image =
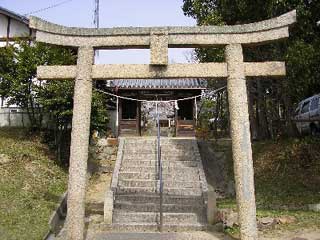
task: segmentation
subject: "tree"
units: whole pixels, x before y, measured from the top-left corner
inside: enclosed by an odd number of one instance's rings
[[[15,69],[14,48],[11,46],[3,48],[0,48],[0,97],[5,98],[7,98],[10,90],[11,84],[11,75],[16,75],[15,70]]]
[[[0,70],[0,94],[9,100],[9,104],[16,104],[27,111],[31,124],[32,131],[40,131],[43,127],[43,118],[46,117],[49,125],[47,139],[53,139],[54,146],[57,151],[57,155],[60,160],[62,148],[66,149],[63,151],[68,151],[68,147],[70,136],[73,102],[73,97],[74,81],[67,80],[61,81],[48,81],[36,79],[36,70],[38,65],[72,65],[76,63],[76,53],[74,50],[56,46],[52,46],[45,44],[36,42],[31,44],[27,41],[18,41],[15,45],[11,45],[5,48],[0,48],[0,61],[1,65]],[[105,131],[107,127],[108,117],[106,109],[106,96],[96,91],[93,91],[93,96],[91,120],[91,130]]]
[[[185,0],[182,8],[185,14],[196,19],[199,26],[202,25],[242,24],[259,21],[278,16],[291,10],[297,9],[298,21],[290,30],[290,38],[283,42],[265,45],[252,48],[244,48],[244,55],[245,61],[254,61],[277,60],[286,61],[287,65],[287,75],[281,82],[270,79],[263,81],[256,79],[248,82],[249,95],[250,103],[249,108],[251,125],[257,129],[251,129],[257,133],[257,138],[265,138],[277,136],[281,129],[286,129],[285,135],[293,135],[293,125],[291,119],[294,105],[303,99],[312,95],[320,92],[320,71],[319,67],[320,63],[320,30],[316,25],[316,21],[320,18],[319,14],[320,10],[320,1],[312,0],[210,0]],[[219,61],[223,60],[223,49],[212,48],[210,49],[196,49],[196,55],[200,62],[211,61]],[[282,119],[285,118],[284,125]]]
[[[45,81],[40,81],[36,79],[36,69],[38,65],[63,64],[70,64],[74,62],[75,58],[71,51],[63,48],[53,47],[40,43],[29,44],[29,41],[20,41],[15,44],[2,49],[2,52],[6,53],[3,66],[6,66],[1,71],[1,82],[0,89],[2,97],[8,98],[8,103],[16,105],[27,111],[30,121],[33,130],[40,129],[42,125],[43,113],[46,109],[40,102],[39,97],[43,94]]]

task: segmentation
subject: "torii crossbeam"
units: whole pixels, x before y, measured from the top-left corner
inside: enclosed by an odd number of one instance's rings
[[[80,240],[84,239],[84,218],[85,208],[84,204],[87,166],[92,89],[92,80],[118,79],[155,78],[227,78],[231,126],[231,132],[237,202],[239,214],[240,230],[241,239],[248,240],[257,239],[256,212],[252,155],[246,83],[246,77],[253,76],[285,76],[285,62],[264,62],[248,63],[243,61],[243,53],[242,46],[262,44],[289,37],[289,26],[296,21],[296,11],[292,11],[279,17],[256,23],[242,25],[228,26],[169,27],[120,28],[100,29],[76,28],[66,27],[53,24],[34,17],[30,18],[30,27],[36,30],[36,40],[41,42],[78,48],[78,60],[76,66],[39,66],[37,74],[39,79],[52,80],[66,79],[75,80],[74,99],[68,193],[67,238]],[[168,64],[168,47],[216,47],[225,47],[226,63],[173,64]],[[94,49],[131,49],[133,48],[150,48],[151,52],[150,64],[112,65],[93,65]]]

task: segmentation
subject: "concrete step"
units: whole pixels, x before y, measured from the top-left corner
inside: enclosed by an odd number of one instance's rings
[[[113,222],[116,223],[159,223],[160,221],[160,213],[152,212],[129,212],[121,210],[115,210],[113,214]],[[163,215],[163,223],[166,224],[176,224],[182,222],[185,224],[199,224],[204,223],[206,218],[205,218],[204,214],[200,213],[170,213],[164,212]]]
[[[169,195],[188,196],[193,196],[191,197],[198,196],[202,196],[202,192],[201,188],[164,188],[163,191],[163,195]],[[157,188],[155,187],[128,187],[118,186],[117,193],[118,194],[127,194],[132,193],[139,194],[144,195],[142,194],[158,193]]]
[[[170,138],[172,139],[168,138],[163,138],[160,140],[162,145],[173,145],[177,146],[181,145],[185,146],[186,145],[192,145],[197,141],[194,139],[186,139]]]
[[[157,151],[151,150],[139,149],[135,149],[137,150],[129,150],[131,151],[125,150],[123,155],[125,160],[126,158],[130,159],[133,159],[138,158],[143,156],[146,159],[156,159],[157,155]],[[189,157],[194,158],[194,152],[192,151],[166,151],[162,150],[161,152],[161,156],[164,156],[168,158],[176,157],[183,158],[187,158]]]
[[[196,167],[178,167],[180,166],[173,167],[163,166],[162,171],[163,169],[163,174],[173,174],[179,172],[183,172],[187,175],[191,173],[198,173],[198,168]],[[157,167],[155,166],[121,166],[121,167],[120,171],[129,172],[138,172],[153,173],[157,173]]]
[[[122,179],[120,180],[119,181],[118,186],[123,187],[145,187],[156,188],[158,183],[158,181],[156,180],[150,180],[130,179]],[[166,188],[187,188],[185,189],[194,188],[200,188],[200,182],[198,181],[172,181],[164,180],[163,183],[163,187]]]
[[[139,144],[143,145],[150,144],[154,144],[155,146],[156,142],[156,140],[157,139],[153,138],[148,139],[139,137],[137,138],[126,138],[125,141],[125,146],[130,146]]]
[[[123,161],[140,160],[156,160],[157,158],[157,154],[155,153],[150,153],[142,154],[125,152],[123,156],[122,162]]]
[[[162,166],[167,167],[165,166],[172,167],[196,167],[198,166],[198,162],[196,161],[173,161],[163,160],[162,162]],[[134,160],[130,160],[132,161],[126,161],[122,162],[122,166],[124,167],[137,166],[156,166],[158,165],[158,161],[146,160],[138,160],[140,161]]]
[[[123,136],[128,136],[126,137],[131,136],[136,136],[138,134],[136,129],[121,129],[120,134]]]
[[[127,153],[123,155],[123,157],[122,161],[132,161],[146,160],[155,161],[157,160],[157,156],[155,153],[151,154],[137,154]],[[161,157],[161,159],[165,161],[197,161],[193,153],[181,155],[177,154],[167,155],[169,154],[163,154],[162,152]]]
[[[157,180],[158,178],[158,173],[154,172],[155,173],[139,172],[127,172],[121,171],[119,174],[119,180],[124,179],[138,179],[153,180]],[[180,181],[185,180],[194,181],[198,181],[199,179],[199,175],[197,172],[191,173],[190,172],[187,176],[184,172],[174,172],[176,173],[168,174],[164,173],[162,174],[163,180],[173,180]]]
[[[160,210],[160,204],[150,203],[132,203],[128,201],[116,201],[114,204],[114,209],[117,210],[121,210],[129,212],[159,212]],[[171,204],[163,204],[162,207],[163,212],[182,213],[200,213],[202,214],[204,210],[204,205],[191,205]]]
[[[174,146],[175,148],[179,148],[190,147],[194,146],[195,140],[179,139],[171,139],[161,138],[160,141],[160,146],[163,147],[167,147]],[[156,138],[152,139],[140,139],[137,138],[133,139],[126,139],[125,142],[125,147],[153,146],[157,146],[157,140]]]
[[[149,203],[160,204],[160,198],[159,194],[151,194],[147,195],[137,194],[117,194],[115,198],[115,201],[127,201],[133,203]],[[176,196],[164,195],[163,198],[163,203],[165,204],[169,204],[169,203],[173,204],[184,205],[203,205],[204,201],[202,197],[203,196],[193,196],[195,197],[189,196]]]
[[[128,224],[114,223],[116,224],[112,224],[112,231],[131,232],[155,232],[159,231],[159,224],[157,223],[134,223]],[[199,231],[203,231],[207,229],[207,225],[205,224],[186,224],[180,223],[182,224],[176,223],[178,224],[164,224],[162,228],[163,233],[164,232],[186,232]],[[106,230],[110,231],[110,227],[106,224]],[[101,226],[100,229],[102,228],[103,230],[103,226]]]
[[[193,152],[194,150],[193,146],[189,146],[177,147],[177,148],[173,145],[167,145],[165,146],[161,146],[161,151],[165,152],[180,153],[189,152]],[[157,146],[146,145],[140,146],[134,145],[136,146],[125,146],[123,150],[126,152],[131,152],[129,151],[136,152],[139,150],[144,151],[150,151],[157,152]]]
[[[124,149],[124,155],[147,155],[151,154],[149,155],[154,155],[154,157],[157,153],[158,152],[154,149],[148,149],[137,148],[133,149]]]
[[[113,228],[123,231],[157,231],[159,228],[159,217],[160,203],[158,173],[157,150],[156,138],[147,139],[131,138],[127,138],[124,143],[123,155],[122,162],[118,177],[118,184],[114,199]],[[206,211],[204,197],[202,191],[199,173],[199,153],[195,139],[181,139],[161,138],[161,155],[162,159],[164,187],[163,192],[163,231],[179,231],[202,230],[206,229]]]

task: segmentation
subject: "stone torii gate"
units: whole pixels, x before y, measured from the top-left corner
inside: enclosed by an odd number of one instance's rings
[[[248,105],[246,83],[246,77],[255,76],[285,76],[285,62],[244,62],[242,46],[262,44],[289,37],[289,26],[296,21],[296,12],[292,11],[276,18],[256,23],[242,25],[228,26],[167,27],[161,27],[93,29],[64,27],[47,22],[35,17],[30,18],[30,28],[36,29],[36,41],[57,45],[73,47],[78,49],[78,58],[76,66],[39,66],[37,73],[38,79],[51,80],[68,79],[75,80],[71,146],[68,191],[67,239],[83,240],[84,236],[85,196],[90,120],[92,89],[92,80],[120,79],[185,78],[227,78],[227,84],[231,123],[231,131],[237,204],[239,213],[240,231],[241,239],[246,240],[257,239],[256,213],[254,186],[254,176],[248,112]],[[226,63],[172,64],[168,64],[168,47],[225,47]],[[94,49],[132,49],[135,48],[151,48],[151,64],[134,64],[128,65],[114,64],[104,65],[94,65]]]

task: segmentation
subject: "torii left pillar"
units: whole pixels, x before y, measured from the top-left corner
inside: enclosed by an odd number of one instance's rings
[[[87,169],[88,151],[89,143],[90,123],[92,91],[92,67],[94,59],[94,51],[92,47],[79,47],[78,51],[77,70],[77,75],[74,88],[74,99],[72,125],[70,157],[68,191],[67,208],[67,240],[83,240],[84,236],[85,199]]]

